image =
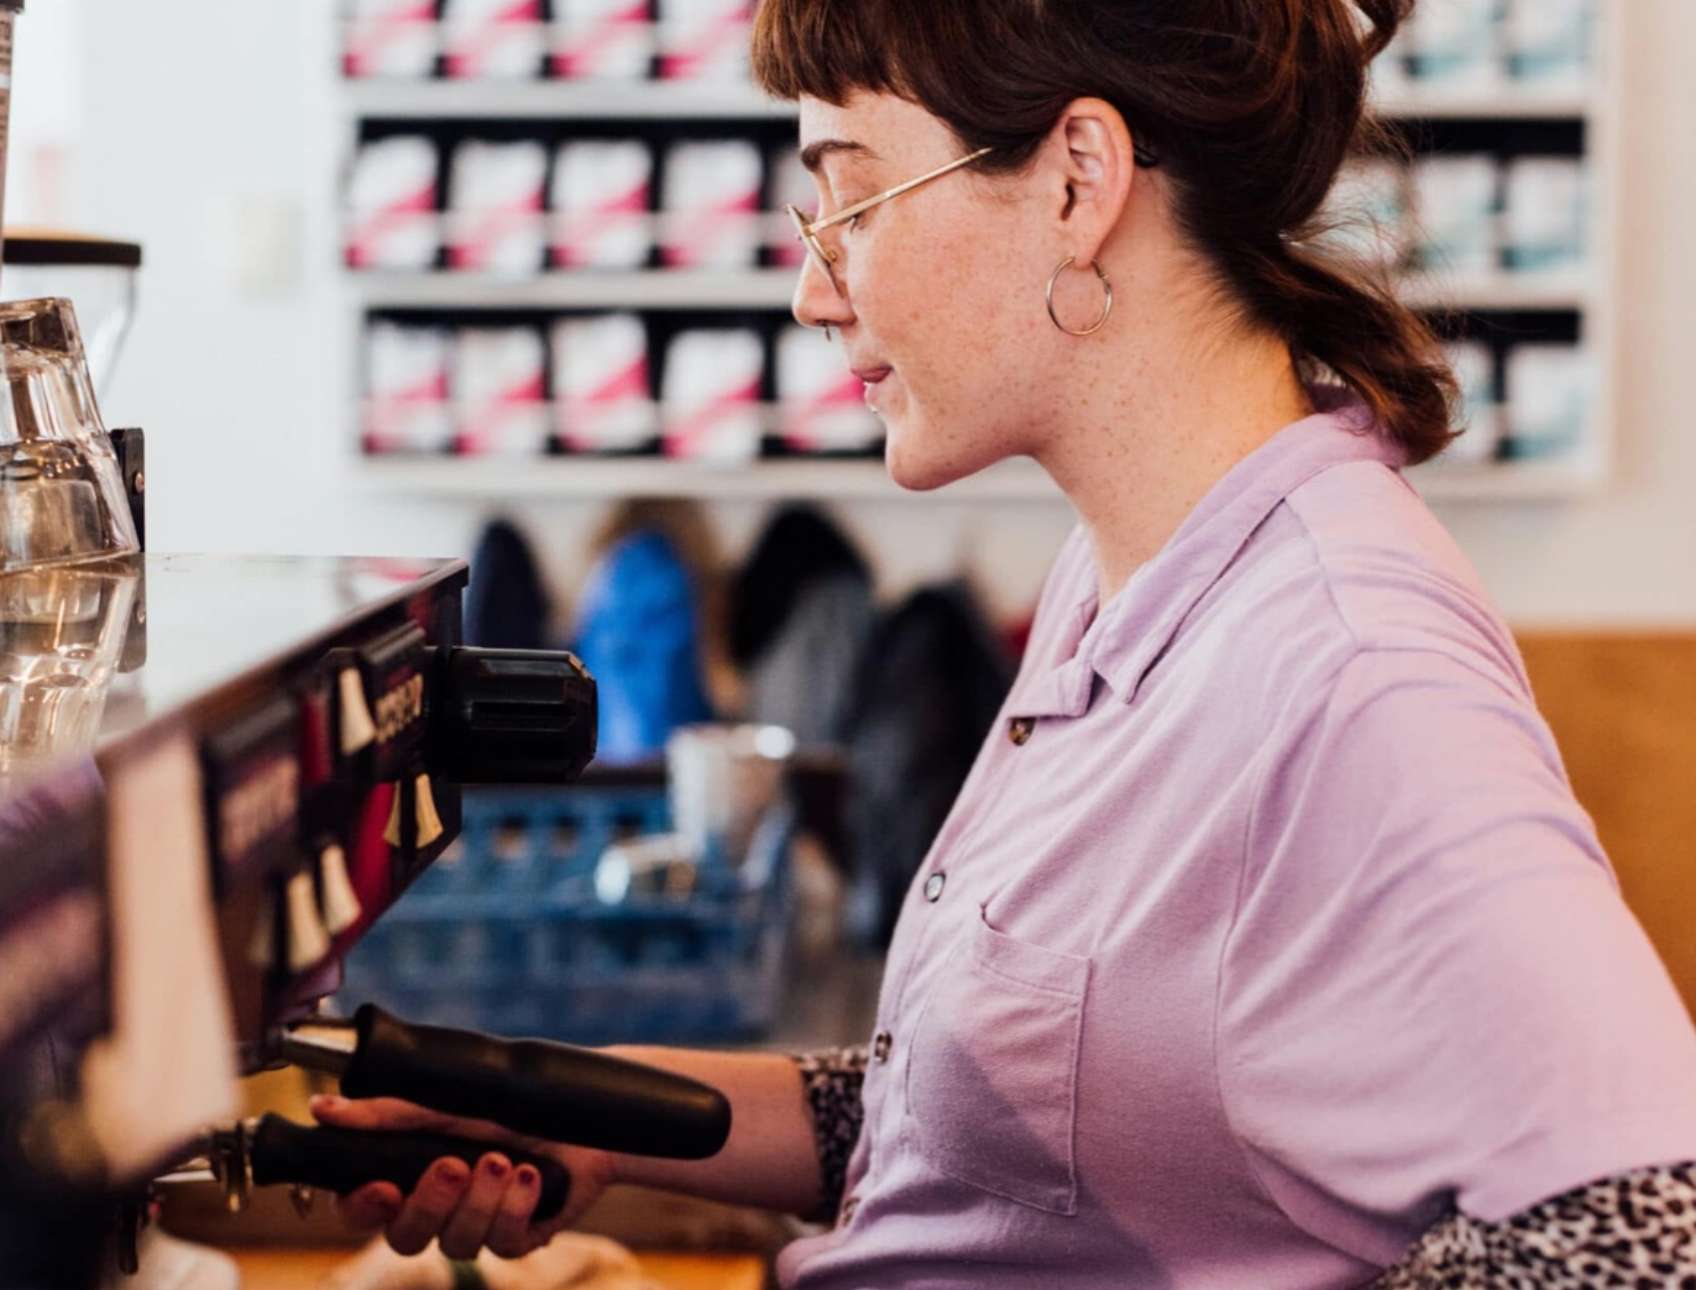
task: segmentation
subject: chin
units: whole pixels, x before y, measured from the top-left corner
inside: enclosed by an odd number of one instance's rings
[[[926,453],[920,445],[926,440],[923,432],[889,423],[885,459],[887,473],[899,487],[911,492],[930,492],[969,477],[994,464],[1000,458],[993,456],[982,459]]]

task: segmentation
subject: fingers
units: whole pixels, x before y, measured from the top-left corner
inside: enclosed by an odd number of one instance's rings
[[[499,1142],[512,1148],[534,1150],[543,1145],[540,1140],[516,1134],[491,1121],[458,1117],[395,1098],[352,1099],[320,1094],[310,1099],[309,1110],[320,1123],[348,1129],[376,1131],[426,1131],[467,1138]]]
[[[365,1130],[410,1131],[424,1130],[442,1132],[457,1123],[453,1117],[399,1099],[379,1098],[357,1100],[322,1095],[311,1098],[309,1108],[315,1119],[325,1124],[343,1128]]]
[[[492,1153],[481,1158],[473,1174],[471,1183],[440,1234],[441,1251],[448,1259],[473,1260],[486,1243],[492,1225],[512,1182],[513,1168],[505,1156]]]
[[[462,1160],[444,1157],[433,1164],[401,1207],[398,1216],[389,1224],[387,1234],[390,1246],[398,1253],[408,1255],[420,1254],[444,1228],[464,1195],[471,1180],[471,1172]]]
[[[486,1243],[492,1252],[504,1259],[519,1259],[532,1252],[538,1246],[538,1239],[531,1229],[531,1218],[540,1197],[541,1187],[540,1175],[533,1166],[526,1164],[516,1170],[512,1183],[503,1196],[489,1228]]]
[[[373,1232],[384,1227],[399,1214],[403,1206],[404,1198],[399,1188],[390,1183],[376,1182],[359,1189],[338,1200],[337,1209],[346,1227],[364,1233]]]

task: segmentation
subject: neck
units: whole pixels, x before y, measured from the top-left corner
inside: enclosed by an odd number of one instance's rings
[[[1066,493],[1090,535],[1100,576],[1100,603],[1106,605],[1138,568],[1163,547],[1202,498],[1230,469],[1290,423],[1311,413],[1310,403],[1285,346],[1274,337],[1245,334],[1219,307],[1189,309],[1171,308],[1161,327],[1141,336],[1115,335],[1111,326],[1098,337],[1080,340],[1066,367],[1063,413],[1032,454]],[[1145,298],[1174,300],[1157,292]]]

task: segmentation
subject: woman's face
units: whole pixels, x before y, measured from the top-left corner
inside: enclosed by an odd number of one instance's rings
[[[984,177],[967,170],[945,175],[819,235],[836,256],[840,296],[817,265],[808,264],[797,287],[793,312],[803,324],[838,328],[850,367],[867,385],[867,401],[886,423],[888,467],[896,482],[910,489],[932,489],[1039,446],[1044,407],[1050,397],[1056,333],[1045,312],[1043,289],[1049,273],[1066,253],[1046,224],[1039,185]],[[960,145],[941,122],[924,109],[892,95],[858,94],[841,108],[810,98],[800,104],[802,154],[813,163],[822,217],[933,170],[962,155]]]

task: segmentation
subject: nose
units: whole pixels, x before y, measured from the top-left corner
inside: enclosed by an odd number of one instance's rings
[[[847,299],[836,291],[823,269],[810,256],[804,261],[792,299],[792,314],[805,327],[818,328],[829,326],[844,328],[854,322],[854,314]]]

